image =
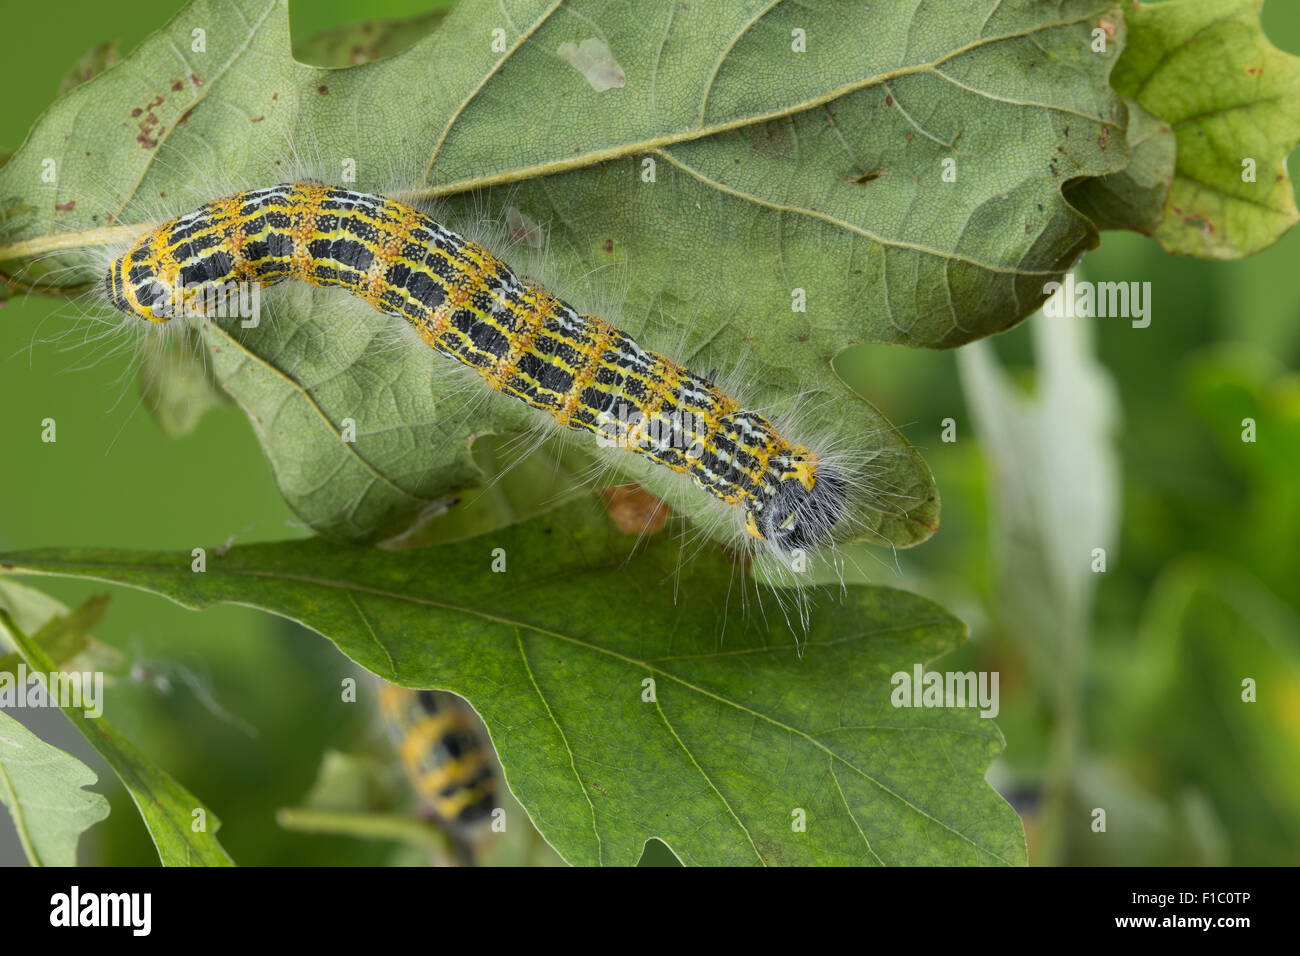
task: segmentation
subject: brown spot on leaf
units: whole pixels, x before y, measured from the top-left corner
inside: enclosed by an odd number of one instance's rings
[[[181,91],[183,87],[183,81],[177,80],[172,82],[171,87],[172,91],[177,92]]]
[[[1246,67],[1245,70],[1249,75],[1256,76],[1261,74],[1264,70],[1263,66],[1257,66],[1253,67]]]
[[[264,115],[259,115],[259,116],[252,118],[251,121],[253,123],[258,123],[264,120]]]
[[[329,95],[329,89],[327,85],[323,85],[318,86],[317,89],[318,94],[323,95]]]
[[[887,94],[885,98],[885,105],[888,107],[892,107],[894,104],[894,100],[891,94]]]
[[[76,200],[70,200],[66,203],[60,204],[56,203],[55,206],[56,210],[64,212],[70,212],[74,210],[76,206]]]
[[[602,245],[602,251],[606,254],[612,254],[614,250],[614,241],[610,238],[606,238]]]
[[[144,113],[142,109],[137,107],[132,109],[131,114],[132,117],[138,117]]]
[[[199,78],[192,72],[189,77],[192,84],[197,87],[201,87],[204,85],[203,81]]]
[[[863,172],[859,170],[853,170],[843,175],[843,179],[850,184],[862,186],[875,181],[881,178],[884,174],[884,170],[875,170]]]

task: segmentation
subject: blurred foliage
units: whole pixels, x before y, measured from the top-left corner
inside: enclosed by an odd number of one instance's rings
[[[65,715],[109,764],[133,797],[164,866],[230,866],[233,862],[215,837],[220,824],[215,815],[174,779],[140,752],[131,741],[98,712],[91,716],[87,709],[102,707],[102,699],[91,705],[90,689],[84,688],[69,701],[56,702]],[[101,622],[109,599],[107,595],[96,595],[71,612],[52,617],[36,634],[28,637],[7,612],[0,609],[0,625],[31,673],[52,675],[62,666],[45,648],[73,644],[86,645],[90,630]],[[52,676],[42,682],[46,693],[55,696]]]
[[[1177,140],[1175,176],[1166,196],[1151,196],[1166,212],[1156,223],[1140,226],[1171,252],[1221,259],[1244,257],[1272,244],[1299,219],[1285,157],[1300,140],[1300,59],[1271,45],[1260,27],[1261,0],[1167,0],[1153,4],[1132,4],[1126,16],[1130,46],[1111,77],[1114,87],[1170,126]]]
[[[1084,748],[1073,789],[1078,817],[1062,859],[1079,863],[1300,863],[1300,677],[1300,590],[1294,586],[1300,569],[1300,390],[1294,370],[1300,360],[1300,235],[1293,230],[1276,245],[1245,260],[1214,264],[1166,255],[1155,242],[1132,233],[1109,233],[1085,261],[1088,279],[1153,283],[1153,322],[1146,330],[1106,318],[1093,321],[1098,359],[1113,377],[1123,416],[1115,441],[1122,474],[1118,556],[1097,582],[1082,696]],[[84,345],[69,305],[19,297],[0,309],[0,394],[5,462],[0,475],[0,546],[9,549],[67,543],[161,548],[287,538],[298,534],[245,420],[234,407],[215,408],[182,440],[166,439],[138,403],[129,355],[107,343]],[[338,682],[357,673],[325,642],[289,623],[242,608],[221,607],[197,614],[124,590],[96,634],[133,662],[108,714],[123,733],[222,817],[221,842],[240,864],[366,864],[415,857],[396,844],[291,832],[276,824],[277,809],[303,805],[328,751],[384,757],[388,746],[365,707],[339,704]],[[836,367],[922,450],[945,500],[942,527],[924,546],[864,565],[874,583],[910,588],[936,600],[971,624],[974,639],[947,659],[951,668],[1001,671],[1001,727],[1009,744],[990,777],[1025,815],[1032,861],[1038,840],[1038,791],[1048,760],[1052,712],[1017,640],[998,623],[989,524],[990,479],[951,354],[861,345],[838,357]],[[0,121],[0,145],[15,147],[80,55],[108,39],[125,52],[180,5],[174,0],[141,0],[127,18],[89,0],[79,0],[50,32],[48,10],[24,5],[5,11],[13,35],[41,35],[41,43],[11,45],[0,69],[12,94]],[[95,769],[114,812],[83,839],[83,861],[152,864],[157,859],[127,795],[58,714],[31,729]],[[354,3],[316,0],[293,8],[295,39],[357,19]],[[1300,5],[1274,0],[1263,7],[1268,39],[1291,53],[1300,52]],[[1002,362],[1031,384],[1033,322],[992,340]],[[422,1],[374,0],[366,16],[416,16],[427,8]],[[96,590],[90,583],[51,581],[41,587],[72,606]],[[0,863],[23,861],[11,830],[0,825]],[[46,446],[35,438],[46,416],[60,420],[60,443]],[[1091,833],[1087,811],[1107,807],[1108,833]],[[139,499],[148,487],[149,521],[119,506]],[[1258,702],[1241,703],[1241,680],[1256,678]],[[957,442],[941,442],[941,420],[957,421]],[[1244,418],[1257,421],[1257,441],[1241,441]],[[170,481],[153,480],[151,464],[164,462]],[[660,844],[651,844],[658,861],[672,860]]]

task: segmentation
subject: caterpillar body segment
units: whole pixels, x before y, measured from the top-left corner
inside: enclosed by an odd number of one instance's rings
[[[416,208],[384,196],[302,181],[242,192],[207,203],[148,232],[110,266],[104,285],[112,304],[125,313],[154,323],[185,312],[216,290],[269,286],[293,278],[321,287],[341,287],[382,313],[404,319],[427,345],[473,369],[489,387],[544,412],[563,428],[593,433],[603,442],[645,457],[683,476],[722,502],[743,508],[743,526],[750,537],[782,553],[827,543],[848,506],[846,483],[839,473],[808,448],[785,438],[768,418],[747,409],[712,382],[659,353],[642,348],[630,335],[598,316],[582,314],[537,283],[519,276],[487,249],[447,229]]]
[[[385,682],[379,682],[379,705],[406,774],[422,803],[446,826],[465,832],[488,818],[497,804],[497,777],[494,753],[475,714],[461,698],[444,692],[410,690]]]

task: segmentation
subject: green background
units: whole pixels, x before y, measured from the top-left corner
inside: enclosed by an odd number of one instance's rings
[[[1262,780],[1252,754],[1270,743],[1246,740],[1195,692],[1197,674],[1238,665],[1230,655],[1248,652],[1219,602],[1199,596],[1177,665],[1189,675],[1151,705],[1160,718],[1137,727],[1112,718],[1107,696],[1142,688],[1136,626],[1167,575],[1200,561],[1248,574],[1260,587],[1232,590],[1237,605],[1273,597],[1300,615],[1294,451],[1269,451],[1267,430],[1255,447],[1237,443],[1240,420],[1260,395],[1270,396],[1295,438],[1295,386],[1283,377],[1300,353],[1299,233],[1248,261],[1216,264],[1166,256],[1152,240],[1110,232],[1084,262],[1089,279],[1154,283],[1152,326],[1136,331],[1120,320],[1095,320],[1097,351],[1117,382],[1123,417],[1116,439],[1123,470],[1123,521],[1118,555],[1100,584],[1085,689],[1090,786],[1121,777],[1126,783],[1107,805],[1135,805],[1153,821],[1140,841],[1071,842],[1064,858],[1076,862],[1300,863],[1300,768]],[[279,497],[253,434],[237,408],[215,409],[183,440],[166,439],[139,402],[128,339],[88,343],[75,304],[32,299],[9,301],[0,314],[0,549],[84,545],[169,549],[277,539],[305,534]],[[114,698],[113,722],[222,818],[221,840],[237,862],[248,864],[381,863],[391,848],[354,840],[289,834],[275,824],[274,811],[301,802],[326,748],[383,752],[382,738],[365,707],[339,704],[339,680],[354,671],[328,643],[286,622],[233,606],[194,614],[147,595],[117,590],[99,637],[123,650],[144,675],[169,673],[171,694],[142,679]],[[987,478],[960,389],[953,354],[862,346],[840,356],[836,367],[923,451],[944,498],[941,530],[931,541],[874,571],[875,582],[919,589],[969,620],[974,636],[951,669],[978,666],[1003,672],[1001,724],[1009,746],[991,777],[1024,813],[1034,859],[1035,781],[1042,773],[1050,724],[1039,687],[1017,677],[1017,651],[989,613]],[[0,119],[0,146],[16,147],[78,57],[93,44],[114,39],[123,55],[181,7],[180,2],[141,0],[124,11],[88,1],[7,6],[0,78],[10,93]],[[84,861],[156,864],[147,834],[116,780],[58,713],[19,713],[25,724],[97,768],[114,813],[83,840]],[[374,0],[363,7],[340,0],[311,0],[291,8],[295,39],[359,17],[413,16],[427,6],[416,0]],[[1300,54],[1300,6],[1275,0],[1265,8],[1265,26],[1274,44]],[[1300,687],[1292,674],[1267,688],[1288,701],[1276,733],[1293,748],[1300,733]],[[1030,321],[995,340],[1004,362],[1028,366]],[[187,687],[185,673],[202,681],[222,708],[259,731],[254,739]],[[41,587],[69,604],[101,589],[89,584],[50,580]],[[1285,621],[1268,636],[1282,658],[1297,659],[1300,637]],[[0,825],[0,863],[22,861],[12,829]],[[952,416],[960,425],[956,444],[939,441],[940,421]],[[58,443],[40,442],[40,422],[50,416],[58,421]]]

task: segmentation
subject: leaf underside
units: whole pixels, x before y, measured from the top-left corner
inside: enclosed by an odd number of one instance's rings
[[[549,238],[542,274],[584,310],[601,312],[688,365],[721,372],[758,411],[779,411],[797,395],[813,426],[876,454],[878,486],[867,491],[866,538],[903,547],[925,539],[937,526],[938,500],[926,464],[881,414],[838,382],[829,366],[836,352],[861,341],[946,348],[1007,328],[1038,306],[1044,285],[1096,242],[1096,231],[1060,195],[1064,181],[1116,172],[1127,164],[1123,106],[1105,82],[1122,45],[1122,19],[1114,5],[1093,0],[1006,0],[958,8],[871,3],[763,6],[751,3],[465,1],[411,47],[387,59],[331,71],[293,61],[283,0],[189,5],[127,59],[54,103],[0,175],[0,197],[13,209],[0,239],[11,243],[173,215],[219,193],[311,173],[333,182],[354,165],[357,186],[441,199],[441,216],[455,228],[489,217],[536,222]],[[252,416],[285,497],[316,531],[354,539],[385,532],[482,477],[470,455],[473,437],[523,428],[521,413],[468,397],[452,370],[342,309],[314,307],[293,296],[257,330],[208,328],[221,383]],[[608,47],[610,61],[580,70],[559,52],[593,39]],[[1105,54],[1091,52],[1091,32],[1101,20],[1121,27]],[[89,266],[48,281],[81,284],[97,279]],[[693,518],[702,512],[698,493],[673,502]],[[345,417],[358,423],[355,444],[338,440]],[[44,158],[57,161],[57,184],[41,181]],[[652,491],[671,497],[672,483],[646,474]],[[206,51],[192,52],[195,29],[205,29]]]
[[[41,740],[8,714],[0,710],[0,805],[7,807],[30,863],[34,865],[74,866],[76,862],[76,848],[82,832],[108,816],[110,806],[102,795],[82,789],[97,782],[97,775],[82,762]]]

